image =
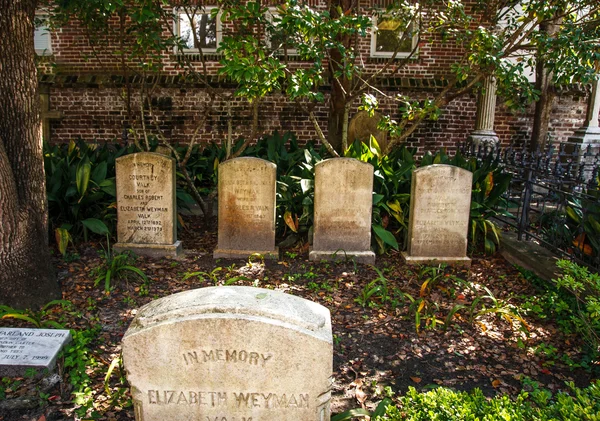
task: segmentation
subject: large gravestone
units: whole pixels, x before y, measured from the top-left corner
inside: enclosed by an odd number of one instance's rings
[[[408,241],[408,250],[403,255],[408,263],[421,264],[429,264],[444,263],[469,266],[471,261],[466,255],[471,201],[472,179],[472,172],[451,165],[431,165],[414,171],[412,177]]]
[[[233,421],[329,421],[330,410],[332,361],[332,336],[330,314],[326,308],[313,302],[276,291],[249,287],[230,286],[202,288],[172,295],[152,302],[140,309],[123,339],[123,360],[131,390],[137,421],[187,420],[192,421],[222,420]]]
[[[373,116],[369,116],[369,112],[365,111],[358,111],[349,122],[348,131],[348,139],[350,144],[356,139],[368,145],[370,144],[370,137],[373,136],[376,140],[379,146],[380,150],[384,151],[388,144],[388,131],[376,128],[383,117],[380,113],[376,112]]]
[[[10,377],[26,375],[27,370],[35,369],[38,372],[49,371],[54,368],[58,354],[62,347],[72,339],[69,330],[47,329],[9,328],[0,328],[0,377],[8,376]]]
[[[179,255],[182,249],[181,242],[177,240],[175,165],[174,159],[157,153],[143,152],[128,155],[118,158],[116,162],[117,213],[118,219],[117,229],[118,243],[113,246],[116,251],[130,250],[139,255],[158,257]]]
[[[214,252],[214,258],[244,258],[257,253],[266,258],[278,258],[278,249],[275,245],[275,214],[276,192],[276,165],[263,159],[248,157],[243,157],[226,161],[218,166],[218,245]]]
[[[350,158],[335,158],[319,162],[315,167],[314,228],[313,245],[308,258],[314,261],[351,258],[361,263],[374,264],[376,255],[370,250],[373,179],[373,169],[372,165]]]

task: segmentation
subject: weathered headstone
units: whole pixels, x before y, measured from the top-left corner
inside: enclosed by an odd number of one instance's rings
[[[367,111],[362,110],[356,113],[349,122],[348,129],[348,142],[351,143],[356,139],[368,145],[370,141],[370,136],[374,137],[382,151],[388,146],[388,132],[377,128],[378,124],[382,120],[383,116],[377,112],[371,117]]]
[[[411,204],[409,220],[408,249],[403,255],[408,263],[420,264],[429,263],[444,263],[469,266],[471,261],[466,255],[471,201],[472,179],[472,173],[464,169],[448,165],[432,165],[415,170],[412,175],[411,196]]]
[[[372,193],[373,189],[373,165],[350,158],[335,158],[319,162],[315,167],[314,224],[313,245],[308,257],[312,261],[352,258],[361,263],[374,264],[376,255],[370,250],[371,240]]]
[[[9,328],[0,328],[0,377],[8,376],[6,377],[23,376],[27,370],[34,369],[39,373],[46,370],[50,371],[54,368],[58,354],[64,345],[71,341],[71,336],[69,330],[47,329]]]
[[[218,171],[218,244],[214,252],[214,258],[246,258],[251,255],[257,253],[266,258],[278,258],[278,249],[275,245],[275,214],[276,192],[276,165],[266,160],[250,157],[243,157],[230,160],[220,164]]]
[[[313,302],[277,291],[248,287],[231,286],[202,288],[172,295],[152,302],[141,308],[123,338],[123,360],[131,390],[137,421],[189,420],[194,421],[278,421],[285,420],[308,421],[328,421],[330,413],[330,394],[332,367],[332,336],[330,314],[326,308]]]
[[[182,249],[181,242],[177,240],[175,164],[174,159],[157,153],[141,152],[120,157],[116,161],[117,214],[118,218],[117,230],[118,242],[113,248],[118,251],[130,250],[139,255],[160,257],[165,256],[176,256],[180,254]]]

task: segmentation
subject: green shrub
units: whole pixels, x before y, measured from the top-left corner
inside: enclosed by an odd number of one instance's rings
[[[552,420],[587,421],[600,421],[600,380],[584,389],[576,388],[573,384],[569,384],[569,392],[560,392],[553,397],[548,391],[536,390],[531,393],[521,392],[514,400],[507,396],[498,396],[488,400],[479,389],[468,392],[459,392],[445,388],[438,388],[422,394],[411,386],[405,395],[399,398],[398,405],[388,405],[384,415],[372,419],[376,421],[485,421],[548,421]]]
[[[44,144],[44,160],[49,211],[50,229],[54,232],[59,249],[64,256],[69,241],[87,240],[90,232],[99,234],[89,226],[103,224],[110,233],[114,234],[116,226],[116,172],[115,167],[116,159],[127,154],[136,152],[135,148],[106,143],[100,145],[96,143],[87,143],[80,139],[66,144],[54,145]],[[201,187],[200,191],[206,193],[212,189],[213,157],[216,153],[216,146],[211,146],[202,151],[203,155],[198,151],[194,151],[188,165],[196,183]],[[187,191],[183,177],[178,171],[177,196],[177,208],[187,208],[193,201],[192,197]],[[156,149],[158,143],[154,140],[150,143],[151,151]],[[185,153],[185,147],[181,147],[180,152]]]
[[[68,144],[52,145],[44,144],[44,161],[46,174],[47,194],[51,229],[58,234],[57,229],[62,229],[70,234],[70,237],[78,239],[82,236],[87,239],[88,231],[83,221],[92,218],[103,221],[112,232],[116,223],[116,207],[114,203],[116,199],[115,172],[115,159],[128,151],[124,148],[107,144],[101,146],[97,144],[89,144],[81,140],[76,142],[72,141]]]
[[[560,290],[565,291],[572,295],[575,300],[570,300],[570,306],[561,309],[571,323],[576,333],[580,335],[585,342],[592,360],[597,360],[600,355],[600,275],[596,273],[592,273],[586,268],[566,260],[558,260],[557,265],[563,272],[562,277],[553,281]]]

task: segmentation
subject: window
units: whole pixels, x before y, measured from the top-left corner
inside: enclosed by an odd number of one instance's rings
[[[37,14],[35,20],[34,45],[35,51],[37,55],[42,56],[47,56],[52,54],[51,47],[51,40],[48,22],[48,15],[43,15]]]
[[[410,24],[407,28],[400,19],[385,15],[380,17],[373,17],[373,31],[371,39],[371,57],[392,57],[397,48],[396,58],[408,57],[415,47],[417,41],[416,32],[413,31],[414,25]]]
[[[205,7],[201,9],[197,8],[191,9],[177,9],[175,12],[175,34],[179,36],[184,44],[183,52],[197,53],[201,48],[204,53],[216,52],[219,43],[221,39],[221,31],[220,20],[216,17],[212,17],[211,12],[215,7]]]
[[[279,21],[275,18],[277,14],[277,9],[273,7],[270,7],[266,15],[267,20],[272,24],[271,30],[266,37],[266,42],[269,47],[276,49],[282,54],[284,53],[288,55],[297,55],[298,53],[297,49],[293,47],[292,40],[290,36],[277,28]]]

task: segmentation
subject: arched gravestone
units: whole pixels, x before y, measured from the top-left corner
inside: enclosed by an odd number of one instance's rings
[[[213,254],[214,258],[246,258],[255,253],[261,254],[266,258],[278,258],[278,249],[275,245],[275,214],[276,192],[276,165],[266,160],[250,157],[244,157],[229,160],[219,165],[218,174],[218,245]]]
[[[412,177],[408,240],[408,250],[403,255],[408,263],[420,264],[429,263],[444,263],[469,266],[472,260],[466,256],[472,185],[472,173],[464,169],[448,165],[430,165],[413,171]]]
[[[285,420],[308,421],[326,421],[330,419],[331,378],[333,361],[330,311],[316,303],[276,291],[257,288],[232,286],[202,288],[172,295],[152,302],[140,309],[123,338],[123,360],[131,390],[137,421],[187,420],[192,421],[280,421]]]
[[[167,255],[176,256],[182,252],[181,242],[177,240],[176,203],[175,170],[175,159],[157,153],[141,152],[117,158],[116,165],[117,215],[118,220],[117,227],[118,242],[112,247],[117,251],[131,250],[137,254],[159,257]]]
[[[313,261],[352,258],[361,263],[374,264],[376,255],[370,250],[371,238],[371,224],[373,181],[373,165],[350,158],[334,158],[319,162],[315,167],[314,226],[313,245],[308,258]]]

